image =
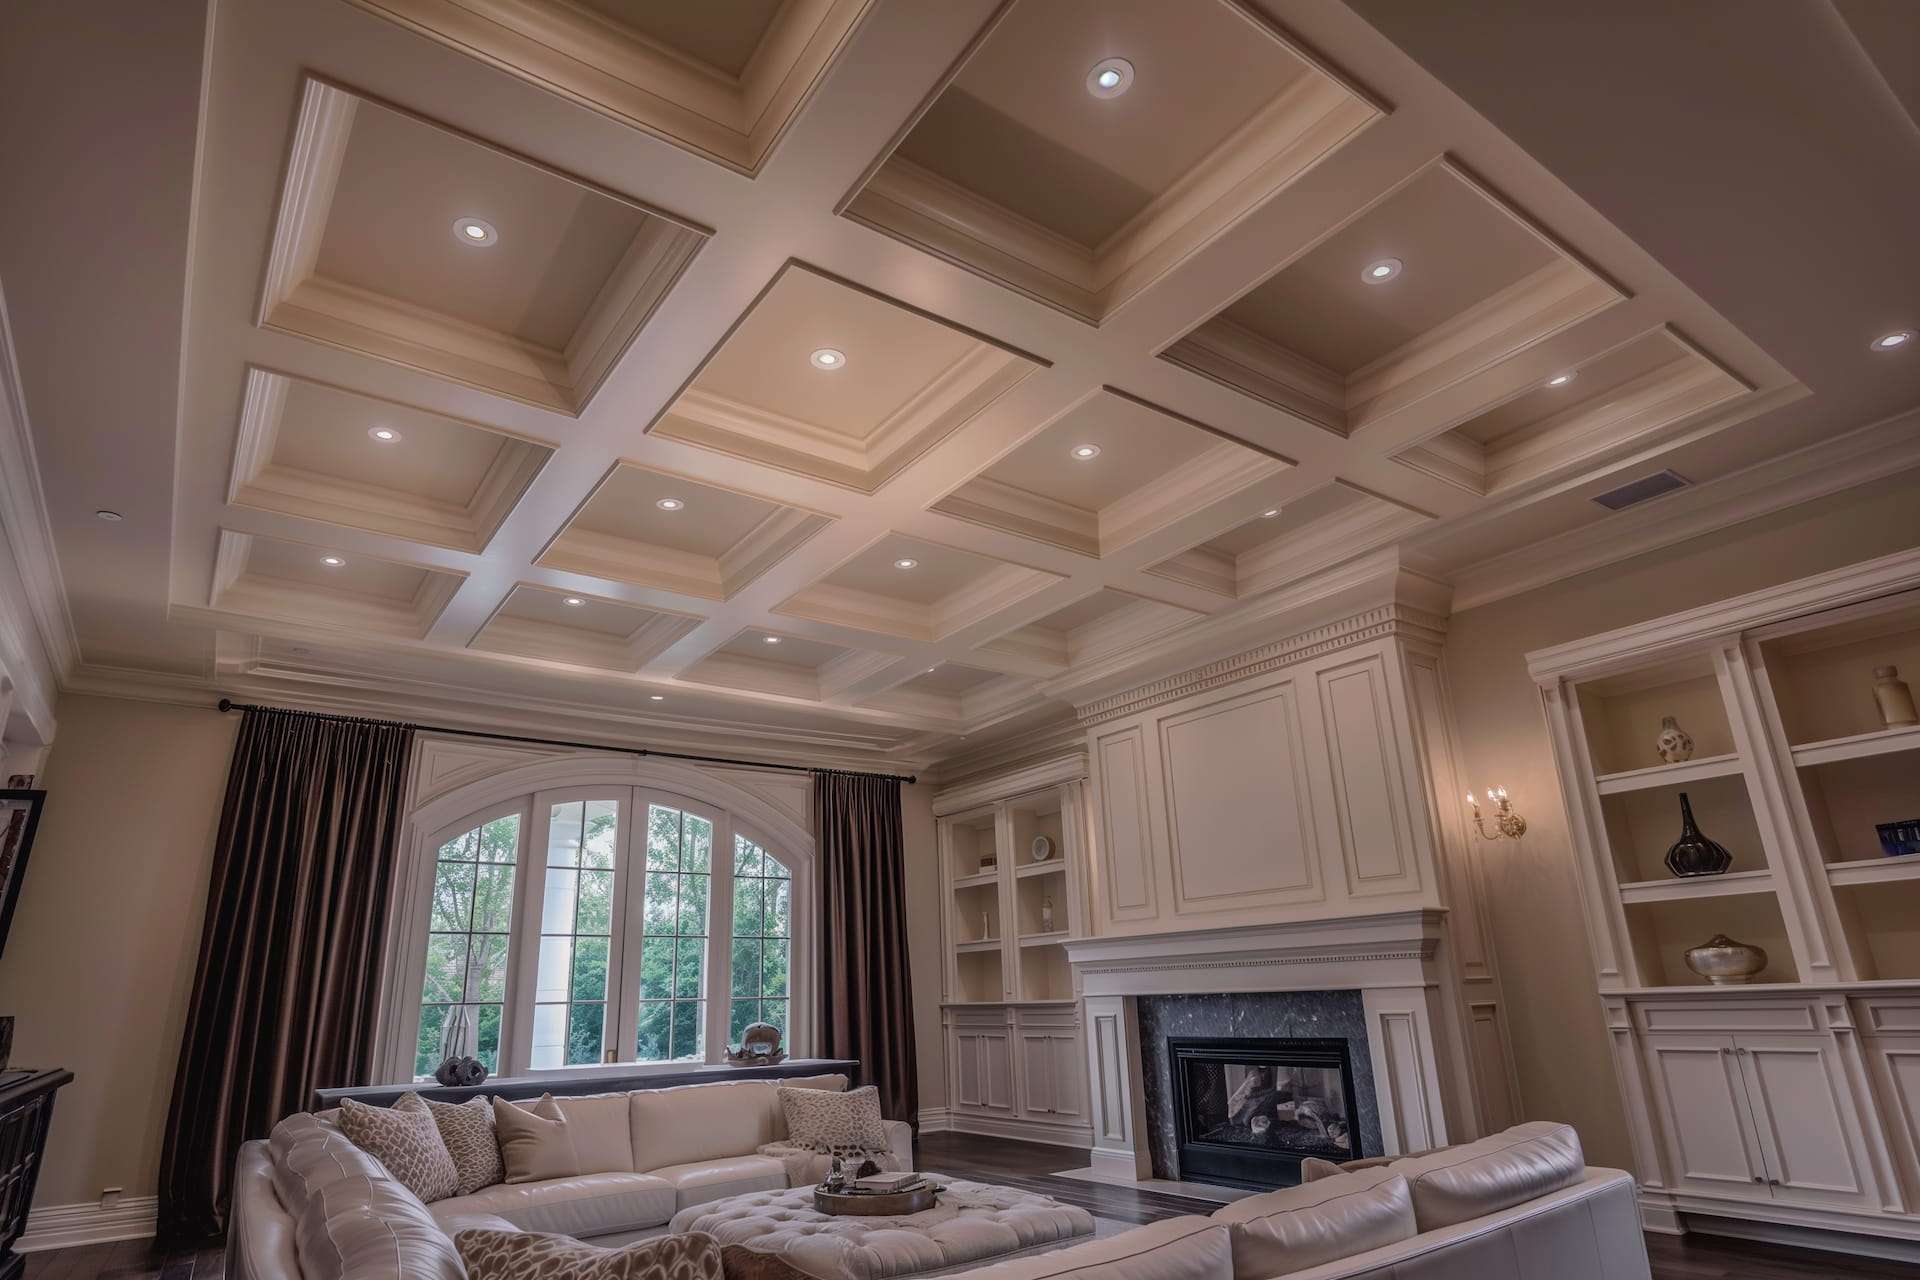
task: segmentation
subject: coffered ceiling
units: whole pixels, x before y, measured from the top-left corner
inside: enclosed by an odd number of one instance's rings
[[[11,96],[100,107],[50,118],[57,139],[11,140],[17,174],[53,191],[62,145],[114,173],[105,120],[137,116],[131,142],[173,163],[144,179],[133,236],[175,270],[128,272],[178,331],[126,370],[166,412],[118,416],[81,344],[43,341],[119,298],[56,288],[38,264],[129,253],[84,205],[63,224],[8,214],[0,267],[36,434],[88,439],[92,453],[40,447],[83,683],[384,711],[538,732],[918,767],[1070,720],[1073,704],[1242,642],[1264,602],[1363,556],[1395,555],[1484,599],[1596,530],[1642,526],[1588,499],[1667,466],[1700,487],[1822,452],[1920,402],[1920,354],[1869,352],[1874,335],[1920,323],[1911,307],[1808,295],[1802,313],[1858,330],[1832,352],[1772,351],[1754,290],[1648,252],[1601,206],[1645,207],[1627,163],[1575,191],[1553,170],[1576,126],[1522,148],[1461,97],[1499,74],[1412,7],[1296,0],[765,0],[236,0],[162,15],[128,1],[130,30],[164,53],[140,79],[136,44],[93,49],[56,6],[22,21],[21,39],[76,64],[68,82],[19,61]],[[1514,27],[1550,32],[1552,4],[1515,9]],[[1880,99],[1847,107],[1879,129],[1895,108]],[[1461,78],[1447,85],[1420,64],[1423,49]],[[1576,114],[1605,116],[1593,85]]]

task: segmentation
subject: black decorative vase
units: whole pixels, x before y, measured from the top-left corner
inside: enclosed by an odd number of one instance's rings
[[[1732,867],[1733,858],[1729,851],[1703,834],[1696,824],[1687,795],[1681,792],[1680,799],[1683,827],[1680,837],[1669,849],[1665,858],[1665,864],[1673,876],[1683,878],[1724,874]]]

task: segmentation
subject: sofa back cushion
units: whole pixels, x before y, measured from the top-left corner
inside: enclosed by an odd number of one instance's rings
[[[451,1240],[420,1201],[398,1181],[384,1174],[374,1177],[345,1177],[315,1188],[294,1226],[301,1280],[465,1280],[463,1267]]]
[[[633,1172],[632,1151],[627,1120],[625,1094],[559,1099],[547,1094],[530,1103],[518,1103],[496,1098],[493,1102],[496,1130],[507,1183],[519,1183],[605,1172]]]
[[[1070,1248],[1000,1263],[963,1273],[966,1280],[1234,1280],[1233,1256],[1227,1225],[1201,1217],[1179,1217],[1147,1225]]]
[[[1386,1168],[1407,1178],[1419,1231],[1428,1232],[1494,1213],[1539,1197],[1579,1181],[1584,1173],[1584,1156],[1577,1133],[1570,1125],[1552,1122],[1528,1122],[1478,1141],[1396,1161]]]
[[[269,1161],[276,1194],[290,1218],[299,1219],[316,1189],[344,1177],[366,1178],[384,1176],[384,1168],[375,1157],[353,1144],[332,1121],[310,1113],[297,1113],[277,1123],[268,1140]]]
[[[1258,1280],[1287,1275],[1363,1252],[1409,1239],[1418,1233],[1407,1179],[1386,1169],[1372,1169],[1329,1177],[1231,1203],[1212,1216],[1229,1226],[1236,1280]]]
[[[631,1144],[637,1171],[641,1172],[702,1161],[752,1154],[762,1146],[786,1138],[778,1096],[779,1086],[845,1089],[845,1075],[809,1078],[812,1082],[747,1080],[636,1091],[629,1095]]]

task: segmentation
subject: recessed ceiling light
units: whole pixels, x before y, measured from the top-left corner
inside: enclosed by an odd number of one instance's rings
[[[453,230],[456,239],[462,243],[472,246],[490,246],[498,241],[498,234],[493,225],[481,219],[470,217],[463,217],[454,221]]]
[[[563,598],[563,604],[570,607],[583,607],[586,603],[585,599],[577,596],[568,596]]]
[[[1903,329],[1888,333],[1874,340],[1871,344],[1871,348],[1876,351],[1888,351],[1903,348],[1914,343],[1916,336],[1915,330]]]
[[[1282,508],[1276,507],[1262,511],[1260,519],[1270,519],[1278,517],[1282,512]]]
[[[369,429],[368,434],[375,440],[382,443],[391,443],[398,442],[402,438],[401,433],[390,427],[377,426]]]
[[[665,695],[654,694],[649,696],[649,699],[656,702],[665,701]]]
[[[1090,70],[1087,77],[1086,86],[1089,93],[1098,98],[1109,99],[1117,97],[1127,92],[1134,80],[1134,68],[1130,62],[1122,58],[1109,58],[1096,63]]]
[[[339,556],[331,555],[321,557],[321,563],[326,566],[334,568],[341,567],[345,564],[345,560]]]
[[[847,362],[847,358],[844,352],[833,348],[820,348],[811,353],[810,360],[813,366],[821,370],[834,371],[844,368]]]
[[[661,510],[670,512],[682,510],[685,505],[683,500],[673,497],[664,497],[656,501],[655,506]]]
[[[1070,453],[1073,458],[1084,461],[1093,459],[1101,454],[1101,447],[1093,444],[1082,444],[1071,448]]]
[[[902,570],[909,570],[917,567],[919,562],[915,559],[907,557],[902,557],[894,561],[894,568]]]
[[[96,517],[104,522],[113,523],[121,522],[124,518],[121,513],[108,509],[100,509],[95,512]]]
[[[1573,371],[1567,371],[1558,374],[1548,379],[1546,385],[1550,387],[1558,387],[1566,385],[1573,381],[1577,374]]]
[[[1403,269],[1403,263],[1399,258],[1387,257],[1370,263],[1363,269],[1362,278],[1369,283],[1384,283],[1397,277]]]
[[[781,637],[774,635],[768,635],[763,637],[763,643],[770,645],[777,645],[781,643]]]

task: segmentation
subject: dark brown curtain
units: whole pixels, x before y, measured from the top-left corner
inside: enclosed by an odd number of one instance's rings
[[[226,1228],[234,1163],[242,1142],[265,1136],[279,1119],[308,1105],[314,1088],[368,1083],[395,846],[413,731],[412,726],[272,710],[248,710],[238,733],[217,841],[196,976],[174,1084],[159,1182],[159,1229],[163,1240],[199,1240]]]
[[[900,782],[875,776],[821,771],[814,778],[814,820],[821,889],[819,896],[821,1051],[825,1056],[859,1059],[867,1083],[877,1085],[885,1117],[918,1125],[918,1102],[913,1007],[907,936]]]

